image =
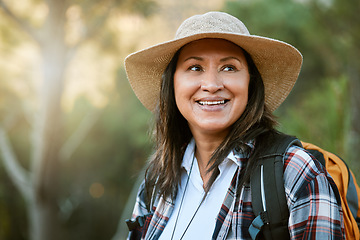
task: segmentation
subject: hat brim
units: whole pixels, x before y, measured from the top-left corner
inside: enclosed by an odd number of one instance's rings
[[[133,90],[138,98],[145,107],[153,112],[159,100],[161,81],[161,76],[174,55],[181,47],[193,41],[206,38],[216,38],[228,40],[241,47],[249,53],[258,69],[262,77],[265,88],[265,103],[271,112],[279,107],[291,91],[298,77],[302,63],[302,55],[298,50],[289,44],[278,40],[254,35],[242,35],[230,33],[222,33],[214,32],[212,33],[201,33],[165,42],[131,54],[125,60],[125,67],[129,82]]]

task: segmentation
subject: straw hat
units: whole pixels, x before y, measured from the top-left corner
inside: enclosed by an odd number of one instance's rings
[[[129,55],[125,60],[125,66],[128,78],[133,90],[138,98],[146,108],[153,112],[159,100],[161,81],[161,76],[174,55],[181,47],[188,43],[199,39],[210,38],[218,38],[228,40],[240,46],[250,54],[262,77],[265,87],[265,102],[270,110],[273,111],[283,102],[290,92],[296,81],[300,71],[302,63],[302,55],[296,48],[284,42],[277,40],[250,34],[245,25],[238,19],[226,13],[220,12],[209,12],[205,14],[193,16],[184,21],[178,29],[174,39],[142,50]]]

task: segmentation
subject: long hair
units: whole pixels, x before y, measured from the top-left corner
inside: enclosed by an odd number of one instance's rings
[[[145,184],[147,194],[150,198],[154,187],[162,197],[174,197],[177,192],[177,187],[180,182],[181,176],[181,164],[186,147],[192,137],[187,121],[178,110],[175,100],[174,87],[174,75],[180,50],[174,56],[164,72],[162,76],[162,80],[159,103],[155,111],[155,134],[156,150],[150,159],[146,173]],[[210,179],[205,187],[207,193],[219,173],[218,166],[223,161],[230,151],[236,147],[245,148],[245,143],[256,138],[266,132],[274,130],[276,123],[275,118],[265,105],[265,91],[263,82],[260,74],[251,57],[247,52],[243,50],[245,56],[248,64],[248,70],[250,76],[248,102],[246,107],[243,113],[237,121],[233,124],[229,133],[223,141],[214,152],[209,162],[208,172],[212,172]],[[243,172],[242,170],[240,184],[249,180],[250,175],[256,164],[256,159],[250,158]],[[258,154],[251,154],[255,156]]]

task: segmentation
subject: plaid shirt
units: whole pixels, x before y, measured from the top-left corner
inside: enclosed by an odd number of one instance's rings
[[[284,180],[285,192],[290,215],[288,225],[291,240],[292,239],[345,239],[341,205],[332,189],[335,184],[330,176],[317,161],[313,161],[312,157],[305,151],[298,147],[292,146],[288,151],[284,159]],[[238,187],[239,178],[238,174],[245,165],[248,159],[248,154],[241,153],[238,158],[239,166],[233,177],[220,211],[218,215],[212,239],[251,239],[248,230],[251,223],[255,217],[252,209],[251,198],[251,188],[248,186],[242,186],[239,196],[235,196],[235,191]],[[149,214],[142,229],[137,229],[142,236],[141,239],[157,240],[165,227],[171,215],[174,208],[172,199],[166,199],[157,197],[152,205],[152,211],[149,213],[144,202],[144,182],[140,187],[132,218]]]

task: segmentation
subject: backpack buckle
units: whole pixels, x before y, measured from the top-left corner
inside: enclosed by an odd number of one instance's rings
[[[136,217],[135,220],[128,219],[125,221],[130,232],[131,231],[132,231],[139,227],[140,227],[140,228],[144,226],[146,219],[149,215],[152,215],[150,214],[146,214],[148,215],[140,216]]]

